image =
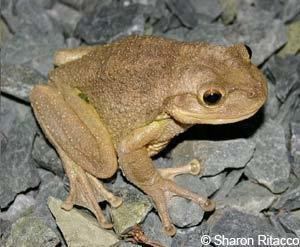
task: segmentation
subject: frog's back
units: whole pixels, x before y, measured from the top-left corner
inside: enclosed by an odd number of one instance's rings
[[[173,81],[172,76],[172,70],[176,63],[176,58],[178,58],[179,47],[180,43],[177,41],[172,41],[157,37],[137,36],[132,36],[108,45],[96,46],[95,49],[80,59],[66,64],[59,67],[52,72],[50,76],[51,80],[62,82],[78,88],[88,96],[89,100],[94,106],[108,128],[115,140],[128,133],[133,129],[144,125],[150,122],[159,114],[164,100],[170,93]]]

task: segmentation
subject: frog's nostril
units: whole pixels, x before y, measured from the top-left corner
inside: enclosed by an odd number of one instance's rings
[[[222,97],[221,91],[220,93],[218,90],[212,89],[214,90],[209,90],[205,92],[203,96],[203,100],[206,105],[210,106],[218,104]]]

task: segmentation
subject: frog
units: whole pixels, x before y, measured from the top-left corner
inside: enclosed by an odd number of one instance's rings
[[[108,44],[100,44],[69,49],[58,50],[54,56],[54,69],[48,73],[48,83],[36,85],[31,92],[30,101],[35,115],[44,133],[61,158],[70,186],[70,191],[61,208],[71,210],[75,204],[89,209],[95,216],[100,226],[105,229],[113,228],[113,223],[107,220],[98,203],[105,200],[113,208],[119,207],[123,201],[121,196],[114,194],[104,186],[103,180],[112,178],[119,169],[127,180],[149,196],[162,222],[162,228],[166,235],[173,236],[177,233],[169,214],[169,203],[171,198],[175,196],[184,198],[198,205],[206,212],[214,211],[215,205],[214,201],[176,184],[175,177],[182,174],[197,176],[206,168],[204,163],[191,157],[191,162],[179,166],[157,169],[152,158],[161,152],[174,137],[199,124],[227,124],[237,122],[251,117],[262,107],[266,100],[268,91],[265,77],[258,67],[251,62],[251,50],[245,45],[241,43],[225,46],[203,42],[190,42],[154,36],[134,36],[125,37]]]

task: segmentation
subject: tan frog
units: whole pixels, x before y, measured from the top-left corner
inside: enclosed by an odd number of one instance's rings
[[[165,169],[156,169],[150,158],[164,148],[172,138],[195,124],[220,124],[236,122],[251,117],[264,103],[267,96],[267,87],[265,78],[256,66],[251,63],[249,53],[245,46],[241,44],[226,47],[202,43],[190,43],[149,36],[131,36],[110,44],[57,51],[55,58],[56,68],[50,73],[48,85],[38,85],[33,89],[30,99],[36,116],[44,132],[59,153],[70,181],[70,193],[63,205],[63,209],[70,210],[74,204],[86,207],[94,213],[100,225],[105,228],[111,228],[112,224],[107,222],[98,204],[100,200],[107,200],[113,207],[117,207],[122,203],[122,199],[107,191],[99,180],[112,177],[119,167],[128,179],[152,198],[162,222],[166,234],[174,235],[176,230],[169,217],[167,203],[173,195],[186,198],[198,204],[206,211],[214,210],[214,203],[206,198],[191,192],[177,185],[173,180],[174,176],[186,173],[197,175],[201,169],[200,163],[195,161],[182,167]]]

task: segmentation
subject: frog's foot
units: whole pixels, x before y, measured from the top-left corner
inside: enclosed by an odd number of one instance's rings
[[[159,172],[161,176],[167,179],[174,180],[174,177],[178,175],[185,174],[189,174],[197,176],[202,174],[204,170],[204,168],[202,164],[196,159],[193,159],[186,165],[178,167],[172,168],[166,168],[158,169]]]
[[[101,227],[108,229],[108,228],[112,228],[113,225],[107,221],[102,211],[99,206],[98,202],[104,201],[108,201],[112,207],[119,207],[122,203],[122,199],[108,191],[98,179],[86,172],[79,166],[74,163],[62,150],[59,150],[60,155],[64,162],[64,166],[67,174],[69,178],[70,186],[70,191],[68,196],[65,201],[62,205],[62,208],[66,210],[71,210],[75,204],[89,209],[96,217]]]
[[[163,226],[164,230],[167,235],[172,236],[176,233],[176,229],[172,223],[169,216],[167,202],[170,202],[171,197],[176,196],[182,197],[192,201],[197,204],[205,211],[212,211],[215,207],[215,203],[207,198],[192,192],[179,186],[173,181],[169,179],[166,179],[157,174],[158,176],[154,179],[155,183],[150,186],[142,186],[145,193],[152,197],[159,215],[162,221]]]

